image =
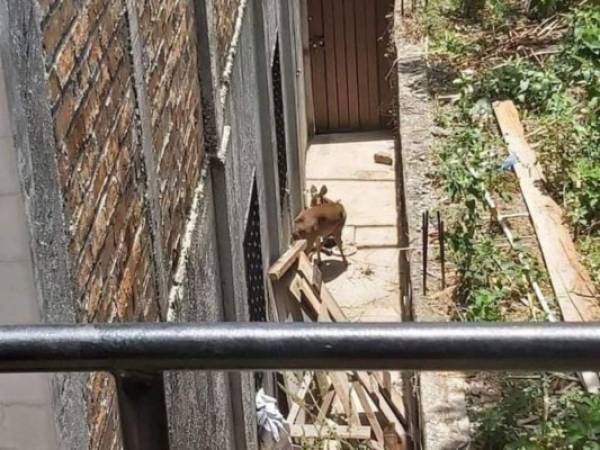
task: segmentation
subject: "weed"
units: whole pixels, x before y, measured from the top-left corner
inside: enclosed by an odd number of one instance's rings
[[[498,142],[496,126],[488,110],[490,101],[507,98],[516,102],[524,119],[529,142],[533,144],[546,179],[546,189],[564,208],[566,220],[571,226],[586,265],[597,284],[600,279],[600,5],[566,0],[531,0],[528,5],[530,17],[542,18],[569,7],[569,29],[557,53],[541,62],[536,59],[511,58],[494,67],[479,63],[489,52],[493,54],[499,33],[507,33],[521,14],[514,1],[487,0],[484,19],[478,22],[461,20],[457,12],[458,1],[431,0],[427,25],[433,57],[429,68],[443,67],[462,72],[452,84],[452,90],[460,94],[458,101],[436,114],[436,123],[454,131],[437,149],[439,159],[436,178],[452,204],[453,215],[448,221],[448,254],[456,269],[457,285],[455,293],[461,319],[472,321],[498,321],[510,317],[510,303],[527,296],[529,279],[540,279],[542,274],[535,258],[529,256],[525,249],[504,247],[497,244],[494,229],[487,220],[484,194],[486,190],[497,196],[506,196],[511,190],[498,167],[504,155],[504,145]],[[583,394],[579,388],[568,389],[559,395],[548,394],[548,386],[533,382],[503,384],[503,401],[485,411],[480,419],[475,438],[475,448],[490,450],[600,450],[600,396]],[[448,85],[439,87],[439,91],[450,90]]]
[[[587,236],[580,240],[579,244],[579,248],[583,256],[583,262],[589,271],[592,279],[595,280],[597,290],[600,291],[600,236],[595,235],[593,236]]]
[[[504,382],[503,398],[497,405],[485,411],[480,419],[474,439],[475,448],[490,450],[552,450],[556,449],[593,450],[600,449],[600,395],[583,393],[578,389],[569,389],[559,396],[547,398],[545,405],[541,383],[524,383]]]

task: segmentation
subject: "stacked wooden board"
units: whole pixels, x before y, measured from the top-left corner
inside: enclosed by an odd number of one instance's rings
[[[402,400],[393,387],[390,372],[322,372],[282,373],[283,381],[281,388],[286,392],[289,409],[287,417],[291,436],[297,441],[318,440],[332,446],[328,448],[356,448],[355,445],[361,444],[373,449],[386,450],[404,450],[406,446],[405,419]],[[330,292],[322,282],[320,270],[310,262],[304,251],[306,247],[305,241],[298,241],[269,269],[269,285],[271,305],[278,321],[344,322],[348,320]]]

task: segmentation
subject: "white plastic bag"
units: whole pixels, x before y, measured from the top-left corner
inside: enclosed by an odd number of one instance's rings
[[[261,387],[256,396],[256,404],[258,431],[260,446],[261,450],[287,450],[292,449],[289,433],[283,417],[278,408],[276,399],[265,394]]]

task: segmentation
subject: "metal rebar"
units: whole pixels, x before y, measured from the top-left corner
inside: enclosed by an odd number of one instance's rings
[[[422,286],[423,294],[425,295],[427,291],[427,277],[428,255],[428,241],[429,219],[429,212],[427,209],[422,215]]]
[[[45,325],[0,327],[0,372],[64,371],[86,371],[105,370],[114,373],[119,371],[204,370],[284,370],[291,369],[340,370],[553,370],[594,371],[600,370],[600,323],[376,323],[207,323],[185,324],[147,323],[142,324],[59,326]]]
[[[441,215],[439,211],[437,211],[438,230],[439,246],[440,252],[441,274],[441,279],[442,289],[446,289],[445,256],[445,229],[444,222],[441,218]]]

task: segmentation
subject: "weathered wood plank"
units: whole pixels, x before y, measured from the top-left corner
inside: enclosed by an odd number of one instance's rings
[[[545,181],[543,173],[538,164],[535,152],[526,141],[524,130],[519,118],[518,112],[512,101],[494,102],[494,111],[504,139],[510,152],[517,157],[515,169],[524,199],[530,214],[555,295],[565,321],[592,321],[600,319],[600,310],[597,303],[598,299],[594,286],[588,273],[580,261],[579,256],[568,229],[563,223],[563,212],[559,205],[542,189]],[[596,373],[581,373],[582,380],[588,391],[597,392],[600,388],[600,381]]]
[[[268,273],[271,280],[275,281],[280,280],[291,267],[296,263],[299,254],[305,250],[307,245],[305,239],[297,241],[270,267]]]
[[[296,420],[300,411],[303,407],[303,403],[307,393],[312,383],[313,377],[312,372],[306,372],[303,378],[303,380],[298,391],[293,395],[292,405],[288,413],[287,422],[292,425]]]
[[[383,445],[384,441],[384,435],[383,430],[380,425],[376,418],[375,413],[367,396],[361,383],[358,380],[353,382],[353,386],[356,393],[358,397],[359,401],[363,408],[368,421],[371,426],[376,438],[377,442]]]
[[[563,223],[563,212],[553,199],[540,188],[544,181],[543,174],[537,164],[535,152],[528,144],[516,109],[512,101],[494,102],[494,110],[501,130],[509,150],[518,158],[515,169],[521,188],[522,193],[528,208],[557,300],[566,321],[587,321],[600,319],[597,303],[597,296],[589,275],[581,263],[574,243],[567,228]]]

